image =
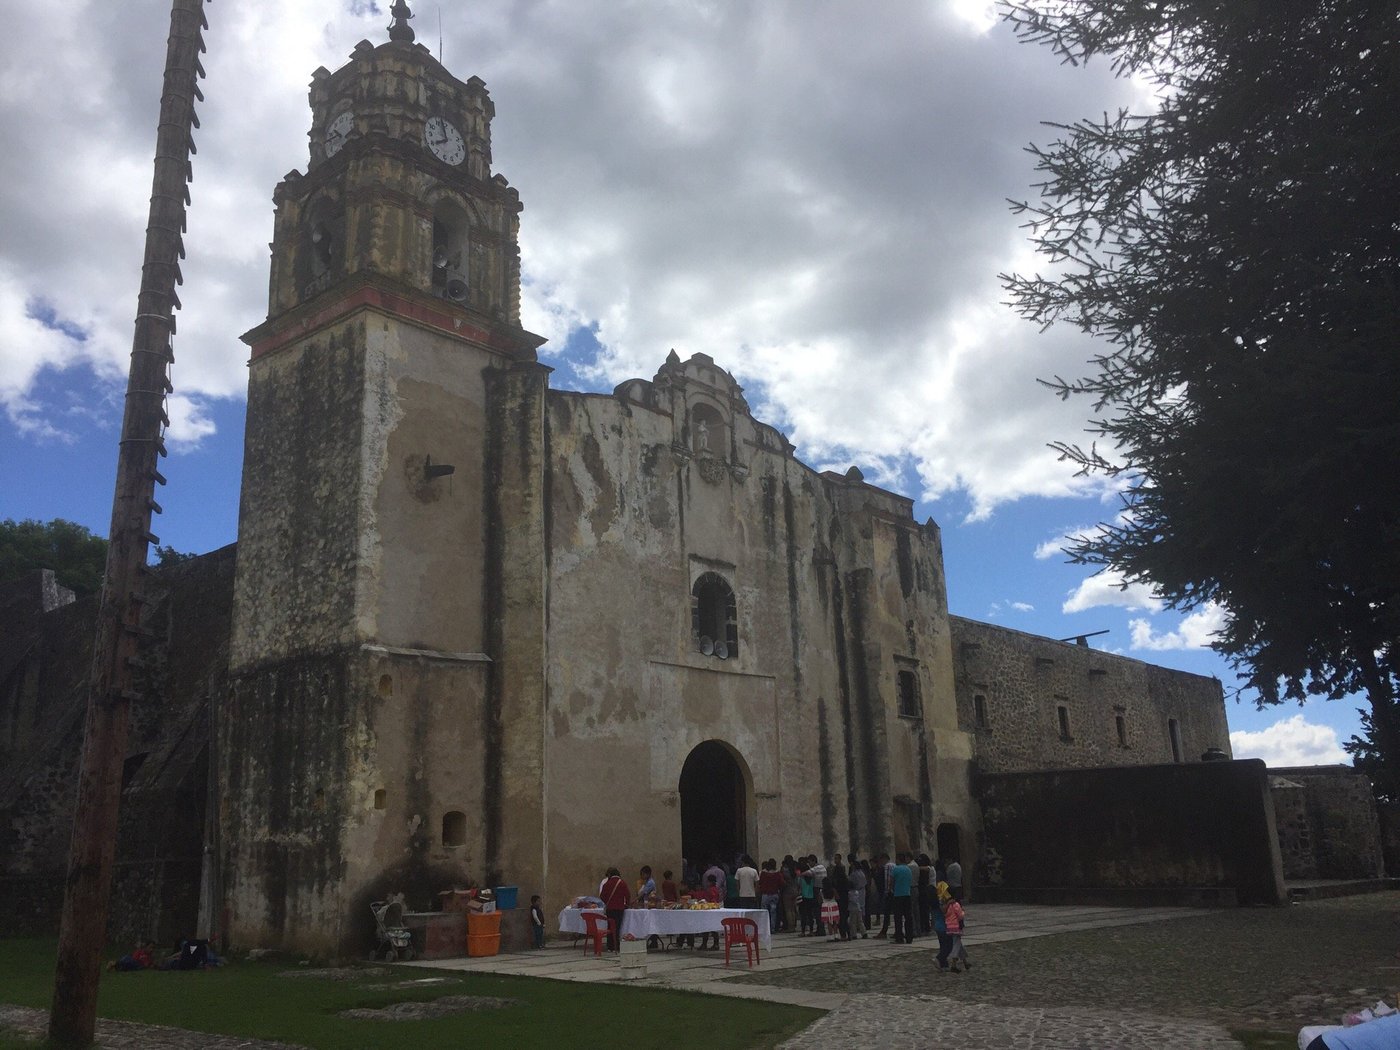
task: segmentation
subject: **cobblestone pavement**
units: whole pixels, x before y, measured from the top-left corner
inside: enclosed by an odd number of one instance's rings
[[[1124,1050],[1238,1050],[1241,1045],[1220,1027],[1200,1022],[1172,1021],[1159,1017],[1068,1008],[1003,1007],[953,1001],[933,996],[851,995],[845,1003],[781,1046],[779,1050],[857,1050],[868,1047],[883,1050],[923,1050],[950,1046],[963,1050]]]
[[[175,1028],[104,1019],[98,1018],[95,1045],[100,1050],[302,1050],[294,1045],[198,1032]],[[26,1036],[42,1036],[47,1032],[48,1010],[0,1004],[0,1030],[8,1029]]]
[[[1296,1033],[1305,1024],[1338,1023],[1343,1012],[1383,999],[1395,1006],[1400,986],[1400,892],[1393,891],[1272,908],[1211,910],[1174,921],[1110,927],[977,945],[977,906],[969,907],[971,972],[960,975],[938,973],[929,951],[900,951],[885,959],[780,970],[739,976],[737,982],[854,996],[849,1005],[818,1024],[824,1026],[868,1013],[862,993],[944,999],[949,1008],[1032,1008],[1049,1018],[1061,1010],[1106,1014],[1121,1010],[1179,1020],[1201,1021],[1236,1028]],[[1062,1045],[1037,1042],[993,1044],[999,1046]]]

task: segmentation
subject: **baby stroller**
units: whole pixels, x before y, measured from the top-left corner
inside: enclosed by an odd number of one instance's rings
[[[370,907],[375,920],[379,942],[375,952],[376,957],[382,952],[384,960],[391,962],[397,959],[412,960],[414,956],[411,940],[411,933],[404,921],[403,894],[394,894],[386,901],[371,903]]]

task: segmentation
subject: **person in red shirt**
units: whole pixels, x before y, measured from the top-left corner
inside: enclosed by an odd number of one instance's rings
[[[724,900],[723,891],[719,886],[716,877],[707,875],[707,885],[700,893],[701,899],[714,904],[722,905]],[[719,932],[704,932],[699,949],[704,950],[711,946],[710,942],[713,937],[713,946],[716,950],[719,946]]]
[[[774,859],[769,859],[763,863],[763,869],[759,875],[757,887],[761,906],[769,912],[770,932],[779,930],[779,903],[785,880]]]
[[[602,899],[605,912],[612,925],[608,938],[607,949],[613,952],[618,951],[618,940],[626,909],[630,902],[630,891],[625,880],[621,877],[617,868],[610,867],[600,889],[599,897]]]

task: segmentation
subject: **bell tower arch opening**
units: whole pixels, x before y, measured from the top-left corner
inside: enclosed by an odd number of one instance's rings
[[[707,740],[695,747],[686,758],[679,778],[682,855],[697,865],[716,858],[732,859],[734,855],[748,850],[748,778],[740,757],[728,746],[718,740]]]

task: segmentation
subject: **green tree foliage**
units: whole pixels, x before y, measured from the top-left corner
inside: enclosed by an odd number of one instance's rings
[[[8,519],[0,523],[0,582],[8,582],[36,569],[52,569],[59,583],[80,595],[98,592],[102,586],[108,545],[105,538],[93,535],[87,528],[61,518],[46,523],[35,520],[16,521]]]
[[[160,545],[155,548],[156,563],[160,568],[179,564],[193,559],[197,555],[187,552],[182,552],[169,545]]]
[[[1015,204],[1051,272],[1003,277],[1015,307],[1040,325],[1067,322],[1103,340],[1085,377],[1049,383],[1061,396],[1086,395],[1094,405],[1091,445],[1058,444],[1063,457],[1124,484],[1122,516],[1071,546],[1072,561],[1115,567],[1129,581],[1147,581],[1176,609],[1217,602],[1227,617],[1215,648],[1228,656],[1262,703],[1367,693],[1372,772],[1383,795],[1400,789],[1397,640],[1400,630],[1400,309],[1400,4],[1395,0],[1044,0],[1002,5],[1021,39],[1044,45],[1074,65],[1098,56],[1154,89],[1157,105],[1054,127],[1056,141],[1030,150],[1043,180],[1038,199]]]

